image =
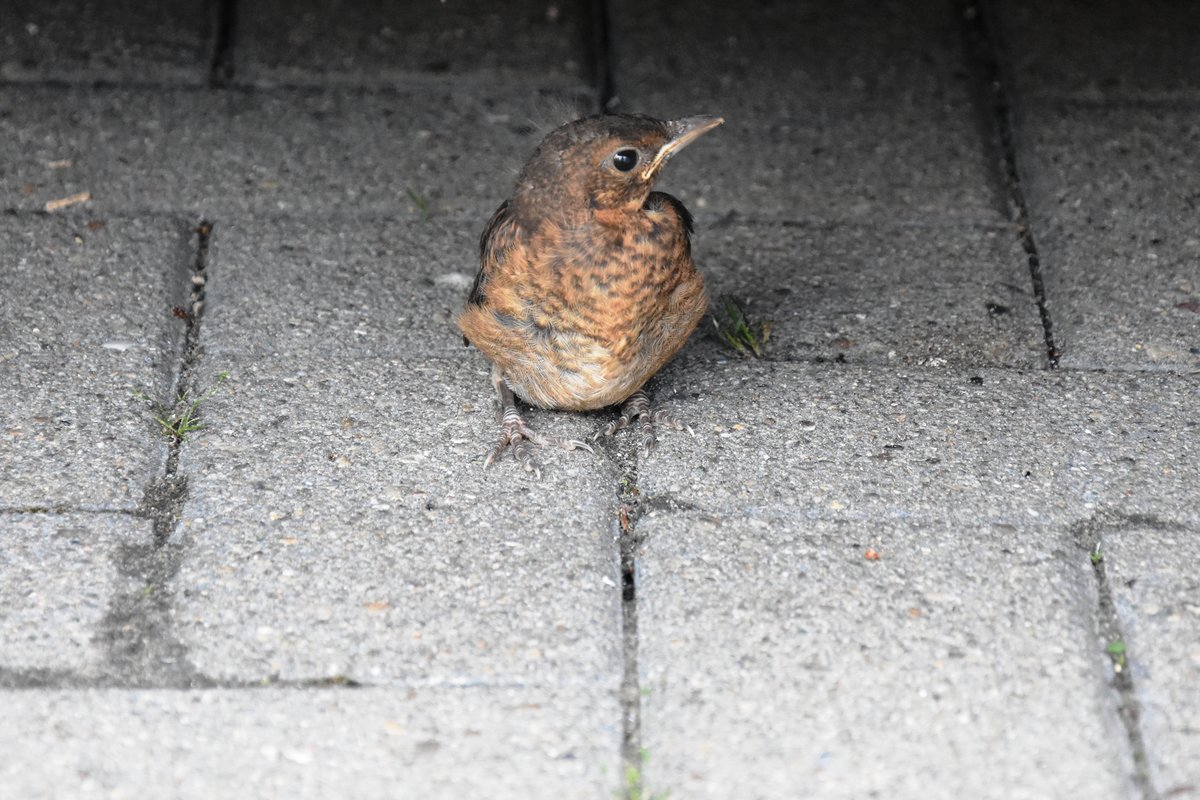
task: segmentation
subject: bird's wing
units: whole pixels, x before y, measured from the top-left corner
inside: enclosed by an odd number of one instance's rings
[[[515,245],[518,232],[517,223],[509,208],[509,204],[506,200],[495,212],[481,236],[480,243],[480,267],[467,300],[468,305],[483,305],[486,297],[486,284],[505,258],[507,253]]]
[[[647,207],[660,211],[669,206],[679,218],[687,235],[693,234],[693,217],[681,201],[669,194],[658,191],[650,193],[646,203]]]

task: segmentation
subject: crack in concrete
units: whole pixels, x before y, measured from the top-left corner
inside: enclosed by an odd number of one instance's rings
[[[637,485],[639,468],[638,437],[627,435],[620,438],[613,450],[613,458],[620,469],[621,475],[616,488],[616,539],[619,551],[621,604],[623,671],[619,694],[622,717],[622,791],[626,800],[642,796],[641,695],[638,654],[639,650],[637,578],[637,553],[642,541],[636,529],[641,510],[641,496]]]
[[[1072,534],[1078,546],[1088,553],[1097,589],[1097,628],[1113,670],[1111,688],[1116,696],[1116,711],[1124,727],[1134,767],[1133,782],[1142,800],[1159,800],[1161,796],[1154,785],[1150,774],[1148,748],[1141,727],[1141,709],[1130,663],[1132,658],[1117,609],[1104,557],[1104,535],[1106,531],[1134,527],[1162,530],[1176,530],[1179,526],[1153,516],[1115,512],[1105,512],[1073,525]],[[1110,649],[1115,642],[1120,644],[1120,650]]]
[[[150,543],[127,543],[120,545],[114,558],[123,589],[112,598],[96,638],[105,651],[102,680],[124,686],[190,688],[211,684],[189,663],[186,646],[173,635],[174,597],[168,587],[183,562],[184,547],[173,539],[188,492],[187,477],[177,469],[183,441],[177,437],[171,439],[163,472],[148,484],[137,515],[152,522],[153,537]],[[202,221],[195,229],[196,241],[193,260],[189,273],[189,306],[180,365],[170,397],[172,401],[194,391],[194,374],[199,356],[199,335],[204,306],[207,261],[213,225]]]
[[[610,15],[607,0],[590,0],[586,4],[589,12],[588,17],[589,36],[586,43],[592,75],[592,80],[596,93],[599,113],[610,111],[617,101],[614,84],[614,72],[612,60]]]
[[[210,89],[223,88],[232,81],[234,74],[234,45],[236,32],[237,0],[214,0],[215,32],[213,50],[210,62],[208,84]]]
[[[198,689],[211,690],[328,689],[393,688],[385,684],[364,683],[346,676],[338,675],[321,678],[281,679],[274,675],[255,680],[221,680],[193,672],[188,674],[188,681],[177,684],[165,684],[157,680],[141,683],[106,675],[96,676],[73,671],[45,668],[31,668],[25,669],[0,666],[0,690],[77,689]]]
[[[1042,327],[1048,367],[1055,370],[1059,365],[1061,353],[1055,339],[1040,255],[1032,230],[1030,215],[1018,164],[1012,118],[1012,105],[1008,97],[1000,56],[1004,48],[993,14],[983,6],[987,1],[961,0],[960,9],[969,58],[983,85],[980,90],[981,95],[990,96],[991,117],[999,142],[1003,176],[1011,203],[1016,213],[1017,235],[1025,253]]]

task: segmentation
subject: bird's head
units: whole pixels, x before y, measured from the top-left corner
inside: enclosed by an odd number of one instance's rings
[[[584,118],[567,124],[550,133],[521,171],[515,194],[516,205],[525,217],[541,217],[640,208],[651,191],[654,181],[670,157],[708,131],[722,124],[724,119],[714,116],[694,116],[671,121],[662,121],[642,115],[602,115]]]

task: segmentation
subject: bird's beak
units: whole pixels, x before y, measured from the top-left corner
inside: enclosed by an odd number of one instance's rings
[[[705,133],[724,123],[724,118],[716,116],[699,115],[666,122],[671,137],[659,150],[641,175],[642,180],[649,181],[654,177],[671,156]]]

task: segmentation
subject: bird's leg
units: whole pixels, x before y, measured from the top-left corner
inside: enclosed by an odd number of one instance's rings
[[[507,448],[511,447],[514,456],[526,472],[532,472],[540,479],[540,468],[533,458],[534,445],[560,447],[567,450],[582,449],[590,453],[594,452],[591,446],[582,441],[552,436],[545,436],[530,429],[517,410],[514,394],[504,381],[502,371],[494,365],[492,373],[492,381],[498,393],[501,408],[499,417],[501,424],[500,438],[496,446],[488,455],[484,464],[485,469],[499,459]]]
[[[620,417],[592,435],[594,442],[602,436],[610,436],[637,423],[641,433],[640,445],[643,455],[649,455],[657,445],[658,441],[655,429],[659,426],[666,427],[681,431],[686,430],[694,436],[692,429],[681,421],[662,410],[652,410],[648,395],[644,389],[639,389],[622,404]]]

